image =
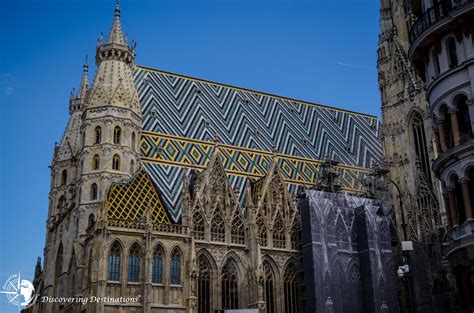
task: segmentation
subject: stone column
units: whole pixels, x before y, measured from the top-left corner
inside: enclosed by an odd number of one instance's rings
[[[153,243],[153,235],[152,233],[153,229],[152,214],[152,210],[150,206],[148,206],[146,212],[146,224],[145,229],[146,233],[144,249],[144,259],[143,280],[144,284],[143,285],[142,294],[143,312],[147,313],[151,312],[151,305],[154,301],[153,297],[152,274]]]
[[[439,119],[438,122],[438,129],[440,144],[440,149],[441,153],[442,153],[446,152],[447,148],[446,143],[446,136],[444,126],[445,119]]]
[[[449,112],[451,119],[451,124],[453,133],[454,145],[454,146],[458,146],[460,143],[460,136],[458,122],[457,118],[457,114],[458,110],[455,108],[450,108]]]
[[[445,205],[446,214],[448,222],[448,229],[451,230],[453,226],[453,223],[451,214],[451,210],[450,203],[448,198],[448,194],[447,193],[443,193],[443,197]]]
[[[471,124],[471,129],[474,136],[474,99],[471,99],[467,101],[467,102],[469,113]]]
[[[470,196],[469,187],[469,180],[468,178],[464,178],[461,182],[463,196],[464,204],[465,209],[466,219],[472,219],[472,209]]]
[[[440,136],[439,131],[436,127],[435,129],[433,129],[435,137],[435,142],[436,152],[438,155],[442,153],[441,146]]]
[[[457,208],[455,195],[454,192],[454,187],[448,187],[448,192],[449,206],[450,208],[453,225],[453,227],[454,227],[458,226],[459,222],[459,216]]]

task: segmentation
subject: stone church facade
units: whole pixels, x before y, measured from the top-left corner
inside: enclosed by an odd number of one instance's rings
[[[135,45],[123,37],[120,18],[120,8],[117,4],[113,24],[107,40],[99,39],[96,50],[96,71],[93,83],[89,86],[89,67],[86,59],[79,91],[71,93],[69,121],[60,144],[55,147],[51,170],[51,185],[43,266],[38,262],[34,283],[40,299],[27,312],[193,312],[204,313],[227,309],[256,309],[260,312],[277,313],[293,313],[306,311],[300,236],[301,222],[296,191],[314,186],[324,158],[337,159],[339,163],[336,167],[340,192],[356,195],[364,194],[363,180],[383,154],[379,141],[379,123],[376,117],[174,74],[135,65]],[[99,302],[42,302],[41,297],[87,298],[91,296],[107,299]]]

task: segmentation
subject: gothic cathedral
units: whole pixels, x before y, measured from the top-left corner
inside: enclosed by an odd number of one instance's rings
[[[78,92],[72,91],[69,103],[70,116],[60,144],[55,147],[51,170],[51,185],[43,266],[38,262],[34,283],[40,297],[101,298],[105,301],[63,303],[37,301],[28,312],[115,312],[206,313],[229,309],[255,309],[259,312],[276,313],[306,312],[300,233],[302,221],[296,191],[314,186],[324,160],[334,160],[334,175],[339,177],[336,192],[357,196],[364,195],[363,179],[382,158],[382,147],[379,142],[380,124],[377,117],[217,83],[135,65],[135,44],[123,36],[120,18],[120,8],[117,4],[113,24],[107,40],[98,39],[95,59],[97,67],[93,83],[89,85],[87,58]],[[343,204],[354,200],[342,197],[322,218],[329,224],[339,219],[341,237],[327,232],[328,256],[333,246],[338,248],[327,260],[338,259],[337,280],[325,294],[336,291],[346,272],[352,277],[354,302],[363,307],[362,294],[364,279],[361,272],[356,240],[351,230],[355,209],[345,214]],[[390,264],[390,237],[386,231],[382,244],[373,245],[374,239],[370,236],[370,248],[373,253],[374,286],[383,285],[382,256]],[[411,114],[415,127],[413,133],[424,132],[422,107]],[[380,305],[374,312],[394,312],[396,303],[387,311],[386,295],[376,295]],[[418,170],[424,173],[428,154],[420,150]],[[416,93],[417,80],[408,71],[407,82]],[[353,262],[339,262],[338,255],[352,255]],[[401,49],[396,41],[391,39],[390,45],[383,49]],[[402,56],[396,65],[402,70],[405,60]],[[426,201],[432,201],[427,186]],[[431,186],[430,177],[425,176],[426,185]],[[399,162],[405,157],[400,153],[395,161]],[[391,129],[400,129],[393,121]],[[323,203],[325,195],[318,194]],[[128,302],[124,298],[139,299]]]

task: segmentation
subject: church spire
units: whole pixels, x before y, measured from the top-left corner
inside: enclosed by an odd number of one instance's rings
[[[134,83],[132,70],[135,56],[135,42],[130,47],[123,41],[122,30],[120,22],[120,9],[119,2],[117,2],[114,21],[107,43],[100,41],[96,49],[96,62],[97,66],[95,78],[88,94],[87,103],[88,106],[102,106],[106,104],[116,106],[131,108],[137,115],[141,114],[139,103],[138,94]]]
[[[85,103],[87,94],[89,89],[88,74],[88,59],[86,55],[83,67],[83,71],[79,89],[78,93],[76,95],[74,87],[71,92],[70,97],[69,108],[70,114],[78,111],[82,111],[83,107]]]
[[[121,27],[120,16],[120,0],[117,0],[115,11],[114,21],[109,35],[108,42],[109,43],[113,43],[117,44],[124,45],[123,36]]]
[[[83,73],[77,98],[84,99],[85,99],[89,86],[88,78],[88,70],[89,66],[88,63],[88,59],[87,55],[86,55],[83,67]]]

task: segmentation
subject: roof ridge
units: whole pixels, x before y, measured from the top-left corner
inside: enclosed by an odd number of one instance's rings
[[[353,111],[352,110],[344,109],[322,104],[299,99],[283,96],[266,92],[237,86],[218,82],[205,79],[172,72],[153,68],[145,66],[135,64],[135,67],[143,70],[148,71],[156,72],[197,81],[215,85],[219,85],[225,87],[248,92],[257,93],[262,95],[280,99],[284,100],[297,102],[303,104],[318,107],[325,109],[347,113],[361,116],[367,118],[375,119],[378,123],[380,121],[379,117],[375,115]]]

